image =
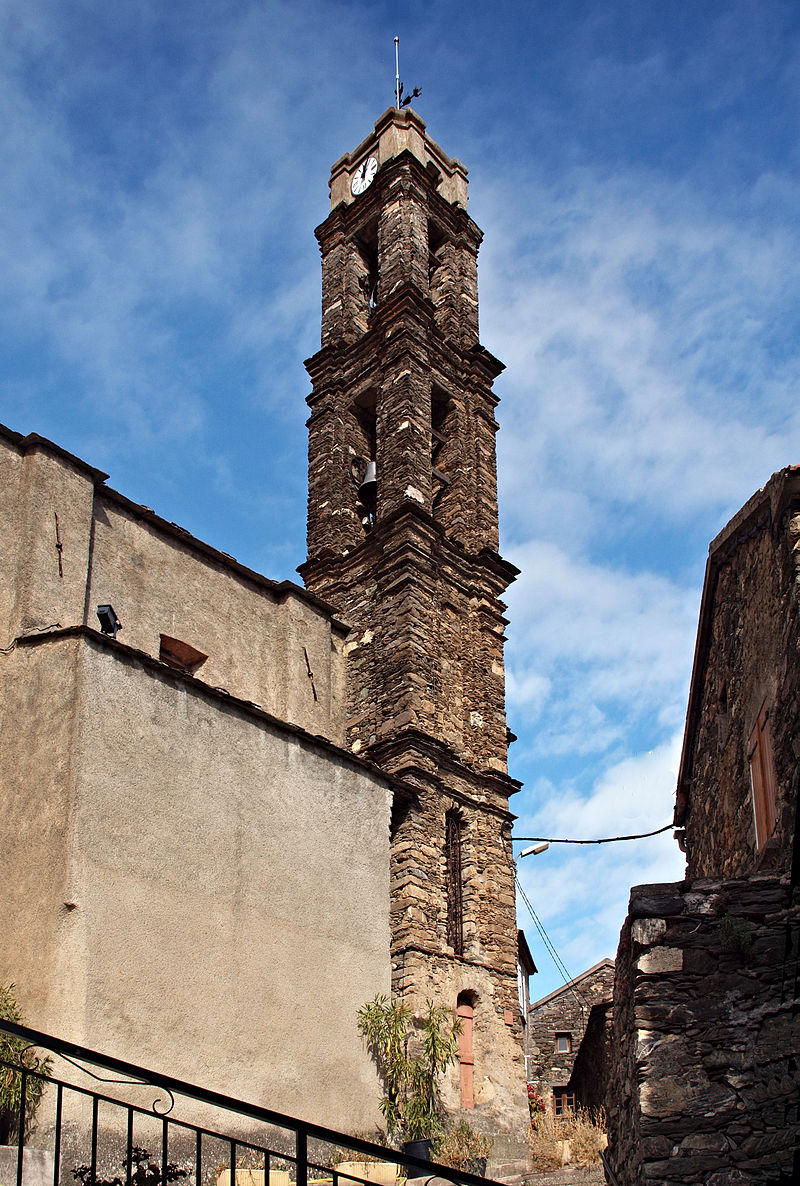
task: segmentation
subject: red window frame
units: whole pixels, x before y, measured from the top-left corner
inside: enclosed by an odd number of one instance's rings
[[[769,710],[765,701],[760,710],[756,722],[750,737],[747,751],[749,767],[757,852],[763,848],[774,831],[777,820],[776,794],[774,764],[770,730]]]
[[[471,1109],[475,1107],[474,1094],[474,1059],[473,1036],[474,1012],[473,1006],[465,1001],[459,1000],[456,1011],[457,1015],[461,1022],[461,1029],[458,1039],[460,1072],[461,1104],[462,1109]]]

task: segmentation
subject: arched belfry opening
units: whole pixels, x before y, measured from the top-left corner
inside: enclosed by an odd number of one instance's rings
[[[354,496],[356,513],[365,533],[370,531],[374,525],[377,502],[378,477],[377,468],[377,394],[375,388],[367,388],[354,399],[348,408],[348,418],[350,442],[350,470],[355,490]]]
[[[378,222],[374,220],[366,225],[354,239],[356,254],[356,282],[358,287],[360,299],[356,302],[358,310],[358,328],[361,333],[366,333],[369,326],[371,316],[378,303],[378,286],[379,280],[378,257]]]

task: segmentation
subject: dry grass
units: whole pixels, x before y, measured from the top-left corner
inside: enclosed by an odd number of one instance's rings
[[[598,1160],[600,1151],[606,1145],[605,1116],[602,1110],[594,1116],[581,1107],[563,1117],[555,1117],[550,1113],[536,1117],[536,1127],[531,1129],[530,1140],[533,1167],[539,1169],[555,1169],[564,1164],[564,1141],[569,1143],[569,1163],[579,1165],[589,1165]]]

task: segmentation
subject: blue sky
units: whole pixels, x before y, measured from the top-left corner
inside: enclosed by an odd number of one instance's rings
[[[509,367],[498,382],[502,552],[524,571],[509,595],[508,683],[512,773],[526,782],[515,802],[519,835],[596,836],[650,830],[670,821],[706,547],[731,514],[779,467],[800,461],[798,391],[800,10],[793,3],[663,0],[539,3],[419,3],[164,1],[8,0],[0,11],[0,204],[0,418],[19,432],[39,431],[109,473],[111,485],[273,578],[291,577],[304,556],[306,376],[302,364],[319,343],[319,255],[312,229],[327,216],[329,165],[358,144],[393,98],[393,35],[401,37],[401,74],[423,90],[416,108],[441,146],[470,168],[470,212],[486,234],[480,258],[481,340]],[[522,883],[572,974],[615,952],[631,883],[680,878],[683,862],[669,833],[651,841],[593,849],[558,848],[520,862]],[[521,914],[540,971],[531,988],[540,997],[560,981],[529,919]]]

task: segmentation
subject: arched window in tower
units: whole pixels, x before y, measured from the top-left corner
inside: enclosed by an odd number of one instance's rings
[[[465,990],[458,995],[456,1012],[461,1024],[461,1028],[458,1040],[460,1073],[461,1105],[462,1109],[475,1108],[474,1093],[474,1056],[473,1035],[475,1004],[475,994]]]
[[[365,531],[370,531],[374,523],[377,499],[376,436],[376,392],[371,388],[357,396],[350,407],[351,422],[350,431],[350,469],[355,488],[355,510]]]
[[[445,850],[447,909],[447,941],[457,955],[463,955],[463,906],[462,883],[462,842],[463,822],[457,810],[453,809],[447,812],[445,818]]]
[[[443,265],[446,245],[446,239],[444,234],[436,224],[429,220],[428,225],[428,270],[429,294],[435,306],[441,304],[445,296],[446,270]]]
[[[363,334],[367,331],[371,314],[377,304],[378,296],[378,242],[377,221],[365,227],[363,231],[355,240],[356,255],[353,272],[358,289],[356,304],[359,311],[356,321],[357,327]]]

